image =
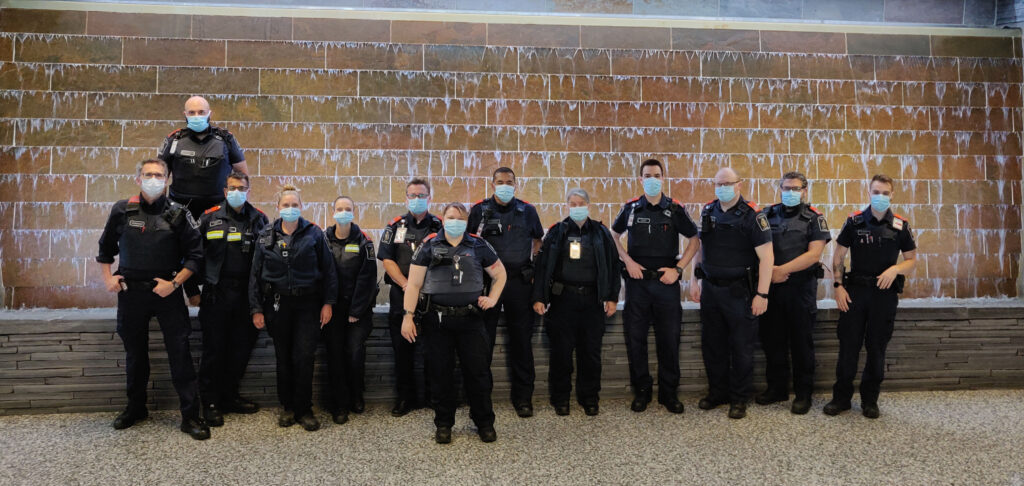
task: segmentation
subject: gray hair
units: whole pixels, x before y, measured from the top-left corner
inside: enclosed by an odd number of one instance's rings
[[[584,189],[576,187],[571,189],[567,192],[566,201],[567,202],[574,196],[578,196],[582,198],[588,204],[590,203],[590,199],[588,193]]]
[[[165,176],[170,176],[168,164],[164,160],[160,159],[147,159],[139,162],[136,166],[136,176],[141,178],[143,166],[149,164],[154,164],[161,165],[164,170]]]

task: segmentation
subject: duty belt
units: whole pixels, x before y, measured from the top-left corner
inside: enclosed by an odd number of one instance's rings
[[[244,288],[248,286],[248,279],[232,278],[220,278],[215,286],[226,288],[236,289],[239,288]]]
[[[463,306],[446,306],[431,304],[429,307],[429,312],[440,314],[441,316],[452,317],[460,317],[478,314],[479,310],[477,306],[471,304]]]
[[[877,288],[878,276],[873,276],[849,272],[844,274],[843,283],[845,285],[851,285]],[[905,285],[905,275],[897,275],[888,290],[893,290],[898,293],[902,293]]]
[[[734,285],[738,283],[745,282],[747,279],[747,277],[737,277],[728,279],[706,276],[702,279],[705,280],[713,285],[721,287],[726,287]]]
[[[284,296],[303,296],[315,294],[319,290],[315,287],[282,288],[270,286],[269,289],[270,292]]]
[[[552,284],[551,293],[554,295],[560,295],[566,292],[581,295],[590,295],[596,293],[596,286],[585,284],[575,284],[563,282],[555,282]]]

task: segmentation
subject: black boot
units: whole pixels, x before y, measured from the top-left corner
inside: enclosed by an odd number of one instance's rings
[[[136,423],[145,419],[148,417],[148,412],[146,408],[135,408],[129,407],[117,416],[113,422],[113,429],[120,430],[128,428],[132,426]]]
[[[215,427],[221,426],[224,424],[223,415],[216,405],[213,403],[208,403],[203,409],[203,418],[207,425]]]
[[[295,419],[293,411],[287,409],[283,409],[278,416],[278,423],[279,427],[287,428],[295,424]]]
[[[436,443],[441,444],[449,444],[451,441],[451,427],[437,427],[435,434],[435,439]]]
[[[877,403],[871,402],[862,402],[862,413],[864,417],[871,419],[877,419],[880,415],[880,411],[878,407]]]
[[[482,442],[488,443],[493,442],[497,439],[496,432],[493,426],[485,426],[478,429],[478,434]]]
[[[791,413],[801,415],[808,413],[811,406],[811,400],[810,396],[798,396],[794,400],[791,406]]]
[[[237,396],[235,398],[228,400],[221,404],[221,411],[224,413],[249,414],[257,413],[259,410],[259,405],[250,400]]]
[[[210,429],[203,421],[197,418],[188,418],[182,420],[180,430],[196,440],[205,440],[210,438]]]
[[[351,405],[351,410],[353,413],[360,414],[365,411],[365,402],[363,397],[360,393],[360,395],[353,398]]]
[[[310,432],[318,430],[320,427],[320,421],[310,412],[306,412],[308,413],[304,414],[296,420],[305,430]]]
[[[399,399],[395,404],[391,411],[391,415],[395,417],[401,417],[407,414],[413,410],[414,406],[412,402],[408,400],[403,400]]]
[[[759,405],[766,405],[785,401],[789,399],[789,394],[769,388],[762,393],[757,395],[755,398],[755,402]]]
[[[844,411],[851,409],[851,405],[849,401],[844,402],[834,399],[823,407],[823,412],[827,415],[831,416],[835,416],[839,414]]]
[[[719,406],[724,404],[729,403],[728,400],[722,399],[711,395],[707,395],[700,400],[698,404],[698,407],[703,410],[711,410]]]
[[[732,419],[743,419],[746,415],[746,410],[747,406],[746,403],[732,403],[728,413],[728,417]]]
[[[659,394],[659,403],[663,405],[668,411],[674,414],[680,414],[684,412],[684,406],[678,399],[676,392],[672,391],[671,394],[664,394],[666,395]]]
[[[652,391],[648,388],[642,388],[636,390],[630,409],[637,413],[645,411],[652,398]]]

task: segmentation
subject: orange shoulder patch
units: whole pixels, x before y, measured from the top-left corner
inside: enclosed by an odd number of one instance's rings
[[[389,224],[394,224],[398,222],[404,218],[401,216],[397,216],[399,217],[395,217]]]
[[[220,209],[221,207],[220,205],[216,205],[206,210],[203,214],[209,214],[216,211]]]
[[[808,208],[813,212],[818,215],[823,215],[817,208],[812,205],[808,205]]]
[[[139,195],[135,195],[131,197],[128,200],[129,203],[139,203],[140,201],[140,197]]]
[[[372,242],[373,240],[372,236],[367,232],[365,230],[361,230],[361,232],[366,239]]]

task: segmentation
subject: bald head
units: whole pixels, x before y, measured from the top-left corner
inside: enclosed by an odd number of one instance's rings
[[[185,107],[184,112],[185,116],[208,116],[210,113],[210,106],[207,100],[200,96],[191,96],[185,103]]]
[[[716,174],[714,179],[716,184],[725,183],[734,183],[738,182],[739,178],[733,169],[728,167],[724,167],[719,170]]]

